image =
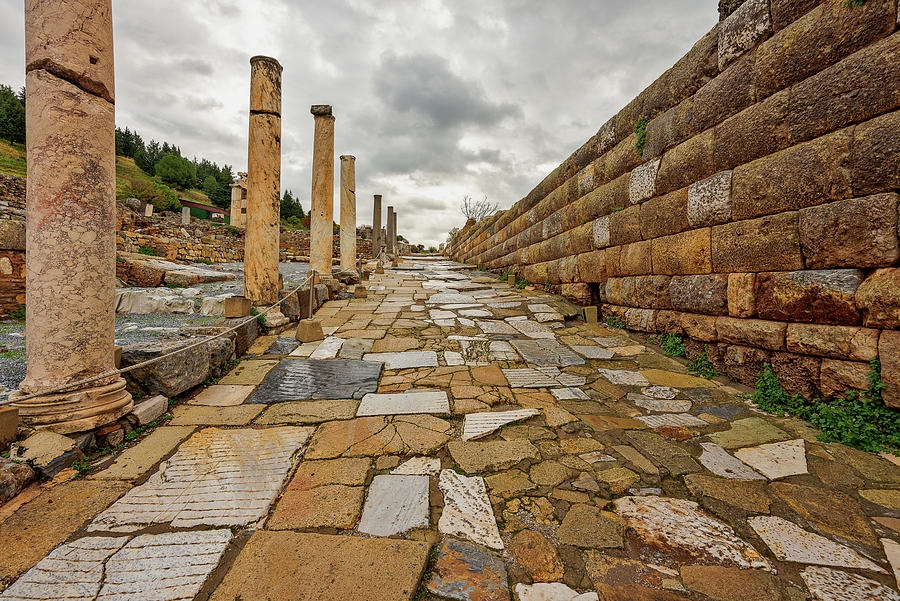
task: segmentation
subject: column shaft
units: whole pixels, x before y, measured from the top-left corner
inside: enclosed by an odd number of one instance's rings
[[[114,371],[115,279],[115,207],[114,88],[111,0],[74,0],[61,6],[38,0],[25,0],[27,119],[26,243],[26,377],[12,398],[24,423],[62,433],[86,431],[115,421],[134,406],[121,377],[110,376],[65,393],[43,395],[29,400],[15,400],[26,395]]]
[[[340,216],[340,267],[342,271],[351,271],[356,269],[356,205],[355,182],[355,156],[341,156],[341,193]]]
[[[393,255],[395,251],[393,247],[393,242],[394,238],[393,233],[393,215],[394,211],[393,206],[388,206],[387,209],[386,238],[385,243],[386,251],[389,255]]]
[[[372,244],[372,258],[376,258],[380,253],[382,245],[382,195],[374,194],[373,213]]]
[[[250,115],[248,149],[247,201],[247,216],[244,261],[244,294],[254,305],[267,306],[279,300],[280,281],[278,268],[279,254],[281,136],[281,76],[282,68],[278,61],[270,57],[256,56],[251,59]]]
[[[310,269],[323,274],[330,274],[332,270],[333,248],[333,222],[334,117],[331,113],[331,107],[326,105],[316,105],[311,110],[315,117],[314,141],[312,171],[311,214],[310,253]]]

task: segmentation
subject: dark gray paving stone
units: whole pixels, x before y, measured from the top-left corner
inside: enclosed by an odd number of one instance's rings
[[[285,355],[289,354],[299,346],[299,342],[295,338],[279,337],[269,348],[265,353],[267,355]]]
[[[696,408],[695,413],[706,413],[713,416],[730,421],[734,420],[735,417],[744,411],[744,408],[734,405],[714,405],[710,406],[704,406]]]
[[[323,399],[361,399],[365,394],[376,392],[382,368],[382,363],[351,360],[328,360],[288,359],[281,362],[271,370],[256,391],[249,396],[246,403],[274,403],[288,401]]]
[[[463,601],[476,601],[488,599],[494,601],[510,601],[506,565],[501,559],[482,546],[446,536],[441,546],[431,577],[425,584],[428,591],[445,598]]]

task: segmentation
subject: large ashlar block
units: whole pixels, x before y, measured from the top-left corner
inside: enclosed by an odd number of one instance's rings
[[[869,373],[871,368],[868,362],[859,362],[828,359],[823,359],[820,371],[820,388],[823,394],[828,397],[850,390],[866,390],[869,386]]]
[[[625,319],[626,327],[631,330],[646,332],[656,332],[656,317],[657,311],[649,309],[629,308],[625,314]]]
[[[728,275],[728,286],[727,290],[728,298],[728,311],[730,316],[744,318],[755,315],[755,286],[756,274],[752,273],[733,273]]]
[[[730,221],[732,214],[731,194],[732,180],[732,171],[723,171],[690,186],[688,190],[687,201],[687,217],[690,227],[710,226],[721,224]]]
[[[856,325],[860,320],[860,314],[857,308],[854,297],[863,279],[863,274],[860,270],[848,269],[836,269],[832,270],[816,270],[761,273],[757,275],[756,290],[756,302],[757,312],[760,318],[796,322],[819,323],[839,325]]]
[[[849,6],[845,0],[827,0],[761,45],[758,50],[756,67],[758,94],[766,96],[799,82],[894,31],[897,16],[896,3],[892,0],[868,0],[858,6]]]
[[[711,240],[712,270],[721,273],[793,270],[803,269],[804,264],[800,246],[797,212],[788,212],[771,216],[725,224],[712,227]]]
[[[900,258],[900,244],[898,238],[898,194],[892,192],[862,198],[840,201],[800,210],[800,236],[803,253],[807,267],[817,269],[835,267],[848,267],[865,268],[890,266]]]
[[[838,359],[846,359],[860,361],[867,361],[877,357],[878,349],[879,330],[858,327],[795,323],[788,326],[786,337],[787,350],[791,352],[828,357]]]
[[[655,194],[656,186],[655,182],[661,163],[660,159],[654,159],[634,169],[631,173],[629,181],[629,199],[632,204],[636,204],[650,198]]]
[[[789,91],[783,91],[752,105],[716,126],[714,145],[714,171],[728,170],[783,149],[791,145],[787,129],[784,125],[792,105]]]
[[[592,231],[593,243],[595,247],[601,249],[610,246],[610,215],[606,215],[596,219],[593,223]]]
[[[882,395],[885,404],[890,407],[900,407],[900,331],[884,330],[881,335],[879,342],[879,355],[882,366],[882,376],[885,386]]]
[[[853,146],[850,161],[850,175],[854,195],[872,194],[900,188],[900,171],[896,167],[900,160],[900,111],[895,111],[854,127]]]
[[[689,139],[666,152],[663,156],[656,182],[656,193],[661,194],[670,192],[687,186],[712,175],[717,171],[715,164],[714,145],[717,133],[713,127],[704,132]]]
[[[665,275],[698,274],[712,272],[710,244],[710,228],[702,228],[668,236],[655,238],[651,241],[653,273]]]
[[[727,313],[727,286],[728,280],[726,274],[705,274],[703,275],[679,276],[672,277],[669,286],[672,307],[684,311],[717,315]]]
[[[628,244],[642,240],[641,230],[640,213],[640,207],[632,206],[620,211],[615,212],[610,215],[609,227],[610,235],[610,244],[617,245]]]
[[[900,329],[900,268],[883,268],[875,271],[866,278],[856,291],[856,304],[861,310],[863,314],[863,325],[870,327]]]
[[[692,339],[701,341],[710,342],[717,340],[716,322],[717,318],[713,316],[690,313],[681,313],[681,325],[686,335]]]
[[[849,197],[851,193],[850,178],[846,168],[850,158],[852,132],[848,129],[792,147],[735,168],[733,175],[733,218],[739,220],[799,209]]]
[[[738,9],[722,22],[719,33],[718,60],[720,70],[724,70],[727,65],[735,59],[753,48],[771,34],[772,28],[769,0],[747,0]]]
[[[741,319],[723,316],[718,318],[715,323],[719,341],[751,346],[776,351],[785,350],[785,335],[788,324],[781,322],[752,319]]]
[[[605,252],[601,250],[579,254],[576,258],[579,274],[584,282],[598,283],[606,279],[606,271]]]
[[[619,271],[621,275],[643,275],[651,273],[651,245],[650,241],[642,241],[622,246],[619,259]]]
[[[640,205],[640,229],[643,239],[652,239],[660,236],[676,234],[689,229],[688,216],[688,189],[683,189],[650,199]]]

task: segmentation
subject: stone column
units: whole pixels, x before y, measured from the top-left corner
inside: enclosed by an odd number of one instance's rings
[[[342,271],[354,271],[356,267],[356,206],[355,183],[355,156],[343,155],[340,158],[341,162],[340,233],[340,267]]]
[[[132,410],[133,403],[123,378],[112,374],[64,393],[46,393],[28,400],[22,397],[114,371],[115,271],[115,221],[114,75],[111,0],[74,0],[61,4],[38,0],[25,0],[27,162],[26,205],[26,330],[27,374],[18,391],[10,396],[22,420],[33,427],[64,433],[82,432],[114,422]]]
[[[373,218],[372,239],[372,258],[376,258],[380,254],[382,243],[382,195],[381,194],[374,195]]]
[[[310,110],[315,119],[314,141],[312,171],[310,255],[310,269],[323,274],[330,274],[332,269],[333,247],[333,222],[334,118],[331,105],[313,105]]]
[[[397,213],[395,210],[392,217],[393,221],[392,228],[392,237],[393,235],[392,244],[395,255],[401,255],[398,241],[397,218]]]
[[[247,218],[244,260],[244,294],[254,305],[267,306],[279,301],[280,281],[278,268],[279,256],[281,133],[281,65],[273,57],[255,56],[250,59],[251,71],[247,188]]]
[[[182,210],[182,225],[190,225],[190,207],[183,207]]]
[[[394,239],[393,226],[393,215],[394,211],[393,206],[388,206],[387,209],[386,237],[385,244],[387,255],[393,255],[395,251],[393,244]]]
[[[242,228],[245,226],[242,222],[242,187],[236,183],[232,183],[231,188],[230,225],[236,228]]]

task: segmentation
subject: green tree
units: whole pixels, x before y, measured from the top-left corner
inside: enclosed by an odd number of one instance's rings
[[[219,185],[216,179],[213,175],[208,175],[203,181],[202,188],[203,192],[211,199],[212,199]]]
[[[297,199],[289,189],[282,196],[280,208],[280,215],[282,219],[287,219],[294,217],[301,219],[306,216],[299,199]]]
[[[9,86],[0,85],[0,137],[15,143],[25,143],[25,121],[24,88],[17,96]]]
[[[159,160],[155,165],[155,174],[161,178],[163,182],[183,188],[190,188],[195,186],[197,177],[194,164],[190,161],[182,157],[171,152],[163,154]]]

